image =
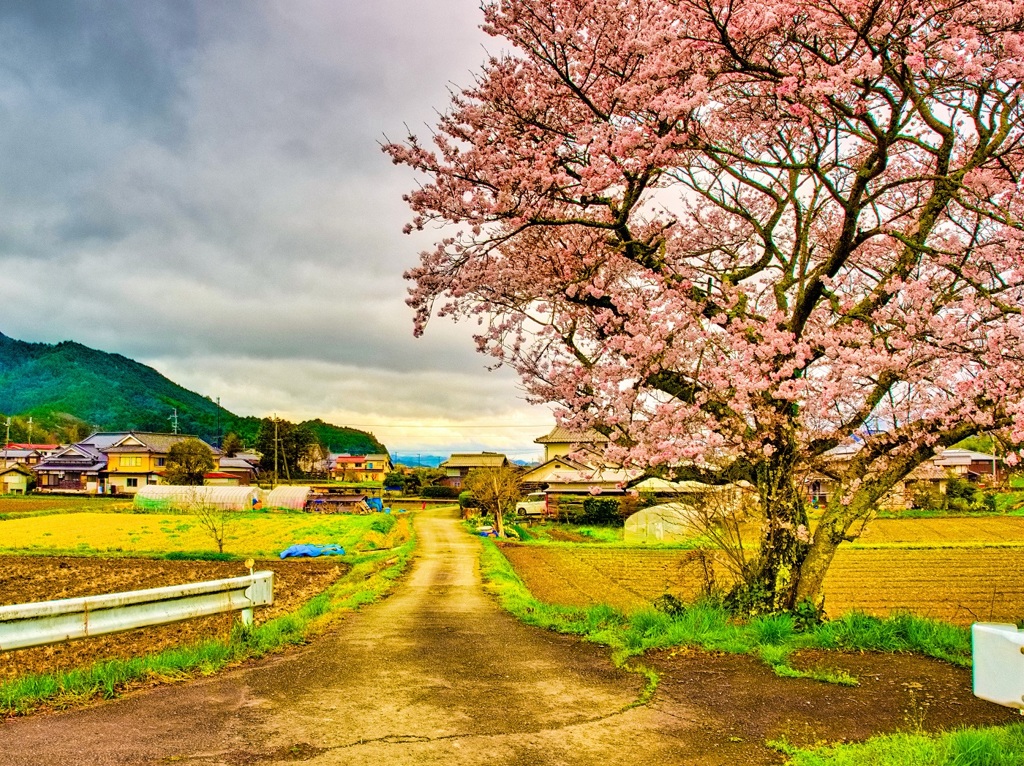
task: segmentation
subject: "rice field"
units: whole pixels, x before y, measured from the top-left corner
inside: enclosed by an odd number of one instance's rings
[[[41,516],[9,517],[0,521],[0,553],[10,553],[145,556],[175,553],[217,552],[216,543],[197,517],[187,514],[144,514],[82,511]],[[343,515],[278,514],[262,512],[228,514],[224,552],[241,556],[265,557],[274,556],[290,545],[308,543],[320,545],[337,544],[351,551],[389,547],[396,530],[383,534],[372,527],[387,528],[378,521],[382,514],[361,516]],[[408,525],[407,516],[398,516],[399,526]]]

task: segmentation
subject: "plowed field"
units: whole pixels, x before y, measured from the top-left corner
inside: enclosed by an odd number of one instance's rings
[[[57,599],[117,592],[240,576],[249,572],[238,562],[173,561],[119,558],[33,557],[0,556],[0,605]],[[180,623],[50,646],[0,653],[0,681],[28,673],[66,670],[106,659],[135,657],[211,637],[227,636],[238,615],[224,614]],[[257,623],[291,611],[322,591],[347,570],[347,565],[329,557],[315,559],[294,559],[257,561],[255,569],[275,572],[274,605],[255,610]]]
[[[897,547],[840,549],[825,582],[826,610],[833,618],[853,609],[884,617],[897,609],[965,626],[976,621],[1016,622],[1024,617],[1024,547]],[[574,605],[605,603],[630,611],[647,605],[666,592],[687,599],[700,591],[704,574],[692,551],[665,549],[633,549],[580,546],[572,548],[538,546],[508,545],[502,549],[528,588],[542,601]]]

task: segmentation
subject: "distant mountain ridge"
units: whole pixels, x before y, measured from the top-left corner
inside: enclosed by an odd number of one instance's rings
[[[248,445],[254,442],[262,419],[235,415],[207,397],[180,386],[148,366],[121,355],[99,351],[70,340],[55,344],[23,342],[0,333],[0,414],[12,417],[12,441],[49,436],[70,442],[93,430],[118,431],[126,430],[171,432],[173,418],[177,417],[177,430],[216,443],[226,432],[235,431]],[[387,452],[386,448],[370,433],[329,424],[318,419],[307,423],[330,450],[358,454]]]

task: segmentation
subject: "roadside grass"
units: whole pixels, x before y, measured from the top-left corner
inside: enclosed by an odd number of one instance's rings
[[[820,748],[806,749],[793,747],[786,740],[767,743],[788,757],[787,765],[798,766],[1016,766],[1024,762],[1024,724],[1011,724],[1007,726],[957,730],[934,735],[915,733],[901,733],[874,737],[862,743],[837,745]]]
[[[81,511],[72,514],[22,515],[0,520],[0,553],[9,554],[131,556],[165,557],[169,555],[200,557],[216,553],[216,545],[197,517],[184,513],[137,513]],[[356,552],[389,547],[390,526],[382,532],[382,525],[395,524],[389,514],[351,515],[315,515],[307,513],[230,512],[224,552],[234,558],[274,556],[294,543],[335,544]]]
[[[865,650],[888,652],[914,652],[969,667],[971,650],[969,630],[903,613],[883,619],[854,612],[830,622],[800,630],[791,615],[767,615],[744,621],[735,620],[723,606],[710,600],[682,607],[674,614],[649,608],[627,614],[606,605],[574,607],[542,603],[530,593],[493,541],[485,539],[481,556],[482,573],[490,591],[496,595],[502,606],[528,624],[582,637],[610,647],[617,663],[650,650],[684,646],[700,647],[712,651],[750,654],[760,658],[781,676],[809,678],[850,685],[857,681],[836,669],[801,670],[790,665],[791,654],[802,649]]]
[[[93,699],[115,697],[132,688],[208,675],[230,666],[304,643],[331,624],[342,613],[355,610],[386,595],[408,568],[416,544],[411,525],[407,522],[393,525],[391,542],[400,544],[397,548],[344,557],[352,568],[341,578],[294,612],[248,628],[237,625],[228,640],[211,640],[188,646],[171,649],[153,655],[125,660],[112,660],[66,672],[22,677],[0,685],[0,715],[22,715],[41,708],[62,709]]]

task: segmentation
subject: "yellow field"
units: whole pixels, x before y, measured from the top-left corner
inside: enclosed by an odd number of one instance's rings
[[[14,518],[0,521],[0,552],[58,553],[64,552],[131,554],[150,554],[176,552],[217,551],[216,543],[195,517],[185,514],[133,514],[81,512],[25,518]],[[231,516],[224,547],[226,553],[271,557],[292,544],[309,543],[321,545],[338,544],[349,550],[358,547],[389,547],[389,540],[369,528],[375,516],[240,513]],[[407,517],[399,517],[399,526],[406,527]]]
[[[922,545],[941,547],[952,546],[970,546],[977,543],[1002,545],[1011,544],[1024,545],[1024,517],[991,516],[978,518],[964,517],[952,517],[928,519],[874,519],[868,523],[865,531],[854,545],[861,546]]]

